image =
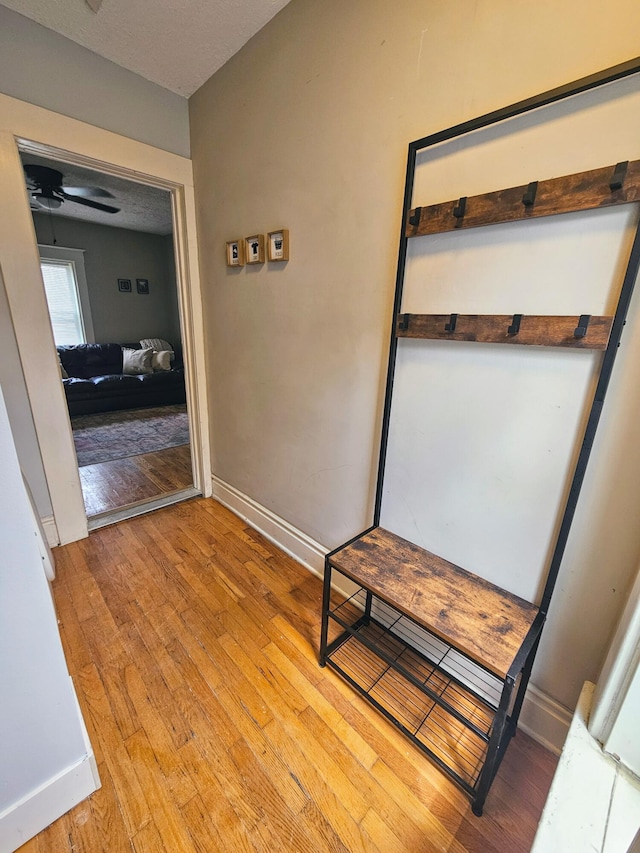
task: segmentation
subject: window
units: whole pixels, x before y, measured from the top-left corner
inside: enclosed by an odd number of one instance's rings
[[[75,271],[73,262],[53,261],[41,261],[41,267],[54,337],[56,345],[85,343],[86,339],[80,310]]]
[[[94,341],[82,251],[46,246],[40,246],[41,268],[45,291],[54,338],[56,345],[71,345]]]

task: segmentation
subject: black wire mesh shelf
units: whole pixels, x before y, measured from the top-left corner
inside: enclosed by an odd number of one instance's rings
[[[425,629],[417,625],[383,600],[360,587],[352,596],[333,604],[330,613],[326,663],[350,683],[453,777],[467,792],[473,792],[487,755],[487,747],[503,685],[501,680]]]

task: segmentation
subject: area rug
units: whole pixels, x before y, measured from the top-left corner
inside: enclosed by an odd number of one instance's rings
[[[185,404],[75,416],[71,420],[78,463],[80,467],[158,451],[189,443],[189,429]]]

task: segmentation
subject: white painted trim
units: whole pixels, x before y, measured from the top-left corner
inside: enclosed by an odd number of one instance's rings
[[[0,850],[4,853],[10,853],[17,849],[86,798],[101,786],[96,762],[79,706],[77,704],[78,718],[83,734],[87,752],[79,761],[54,776],[0,813]]]
[[[192,497],[200,496],[200,492],[195,488],[189,488],[165,494],[157,498],[141,501],[135,504],[131,504],[119,509],[109,511],[92,516],[88,520],[89,531],[91,531],[148,513],[183,501]]]
[[[555,754],[559,755],[565,742],[572,718],[572,712],[553,699],[530,682],[527,689],[518,725],[524,732]]]
[[[49,780],[39,788],[32,791],[21,801],[13,805],[0,815],[0,850],[8,853],[17,849],[91,794],[97,789],[94,776],[92,756],[85,755],[81,761]]]
[[[60,541],[55,520],[53,516],[48,516],[41,519],[42,527],[46,537],[46,540],[51,548],[59,545]]]
[[[72,436],[57,364],[40,273],[36,241],[17,148],[77,164],[169,190],[173,200],[179,291],[183,328],[183,348],[188,377],[187,385],[195,483],[205,495],[210,494],[210,449],[202,299],[199,272],[192,162],[185,158],[22,101],[0,94],[0,180],[4,189],[0,205],[0,247],[6,288],[58,532],[62,544],[85,537],[88,531]]]
[[[191,445],[191,452],[194,487],[206,497],[211,496],[211,459],[208,405],[208,392],[206,376],[203,302],[197,252],[197,228],[195,216],[195,197],[193,185],[185,184],[174,188],[171,194],[174,229],[173,236],[180,315],[183,356],[185,364],[185,374]]]
[[[271,511],[216,476],[212,474],[213,497],[261,533],[272,542],[318,577],[323,578],[324,559],[328,549]],[[566,738],[572,716],[570,711],[558,703],[531,683],[527,689],[518,727],[554,753],[559,754]]]
[[[585,682],[555,774],[532,847],[532,853],[564,853],[568,851],[589,851],[593,853],[627,853],[637,832],[640,809],[640,780],[627,770],[623,764],[605,753],[589,732],[587,726],[591,711],[594,687],[593,683]]]
[[[324,559],[328,549],[271,511],[216,476],[212,475],[213,497],[261,533],[270,541],[321,579],[324,572]]]
[[[73,541],[87,536],[87,524],[72,435],[43,285],[33,223],[24,184],[24,174],[13,134],[4,130],[0,121],[0,180],[3,190],[0,202],[0,250],[3,278],[46,479],[54,516],[62,543]],[[2,116],[0,98],[0,120]]]
[[[634,772],[640,774],[637,740],[636,736],[638,711],[631,707],[633,693],[629,691],[640,670],[640,570],[630,592],[595,689],[592,709],[588,724],[591,735],[603,744],[605,751],[619,754],[621,760],[628,764]],[[624,720],[630,720],[631,726],[626,737],[628,753],[624,754],[627,750],[620,751],[620,742],[613,748],[609,741],[614,730],[624,725]],[[616,734],[612,743],[616,742]]]

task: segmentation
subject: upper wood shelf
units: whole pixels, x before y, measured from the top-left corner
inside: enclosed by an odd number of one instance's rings
[[[396,336],[401,337],[524,345],[547,346],[601,350],[606,349],[610,336],[613,320],[611,316],[508,315],[469,315],[411,314],[404,313],[396,317]],[[587,323],[582,328],[580,323]]]
[[[588,171],[541,181],[530,184],[416,208],[410,210],[405,227],[406,237],[413,237],[475,227],[636,202],[640,200],[640,159]]]
[[[376,594],[400,611],[501,678],[505,678],[539,611],[536,606],[378,526],[329,558],[331,565],[355,582]]]

